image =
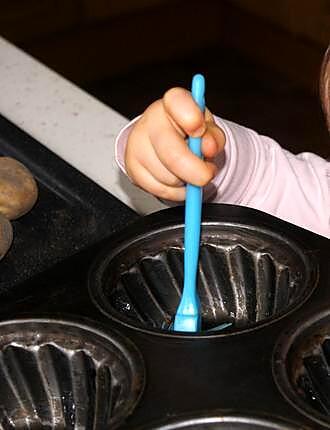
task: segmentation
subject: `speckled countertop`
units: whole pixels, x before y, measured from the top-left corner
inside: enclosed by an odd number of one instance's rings
[[[159,201],[134,187],[119,171],[115,162],[114,153],[114,146],[115,138],[120,129],[127,123],[127,119],[122,116],[25,53],[4,39],[0,37],[0,114],[8,119],[84,174],[125,203],[140,213],[145,214],[158,210],[164,207]]]

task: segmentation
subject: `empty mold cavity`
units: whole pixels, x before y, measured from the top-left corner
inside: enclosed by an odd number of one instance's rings
[[[55,320],[23,320],[0,323],[0,429],[88,429],[116,428],[134,409],[143,388],[144,370],[139,353],[129,341],[116,335],[107,335],[86,326]]]
[[[274,360],[274,371],[276,380],[283,395],[296,407],[303,413],[315,420],[330,427],[330,309],[305,322],[299,324],[295,331],[283,335],[282,340],[277,347]]]
[[[178,419],[167,420],[167,421],[161,424],[155,424],[150,427],[144,427],[139,430],[175,430],[179,429],[192,430],[299,430],[303,430],[303,427],[294,425],[283,421],[273,420],[269,418],[265,419],[253,417],[241,416],[228,416],[220,414],[217,416],[203,416],[199,417],[197,416]]]
[[[202,330],[206,333],[220,325],[227,322],[231,323],[230,328],[225,330],[234,331],[252,327],[259,323],[268,321],[284,314],[304,301],[314,288],[314,275],[315,269],[305,253],[293,243],[272,232],[238,224],[204,223],[202,230],[198,282],[198,289],[201,302]],[[89,282],[90,293],[97,306],[110,317],[129,326],[152,332],[158,331],[166,332],[172,320],[181,296],[183,281],[183,226],[169,226],[153,228],[151,223],[149,231],[144,232],[135,230],[131,237],[122,242],[118,241],[118,246],[112,248],[96,261],[90,273]]]

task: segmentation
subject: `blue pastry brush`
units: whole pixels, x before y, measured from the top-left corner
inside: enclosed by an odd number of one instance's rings
[[[202,198],[202,188],[191,184],[186,184],[185,216],[184,241],[184,283],[182,296],[174,320],[174,331],[194,332],[199,331],[201,327],[200,308],[200,303],[197,291],[197,278],[200,240],[201,220]],[[205,81],[202,75],[198,74],[193,77],[192,84],[192,96],[194,100],[198,105],[203,113],[205,110],[205,100],[204,96],[205,90]],[[191,151],[200,158],[202,156],[201,149],[201,138],[189,137],[188,143]]]

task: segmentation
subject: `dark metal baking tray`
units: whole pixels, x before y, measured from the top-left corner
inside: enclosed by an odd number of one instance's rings
[[[0,263],[0,299],[8,297],[13,293],[17,296],[27,294],[25,282],[58,263],[100,241],[138,217],[136,213],[81,173],[2,116],[0,116],[0,155],[9,156],[21,161],[33,174],[38,184],[39,192],[38,201],[32,210],[24,216],[12,222],[14,231],[14,242],[9,252]]]
[[[120,429],[164,430],[186,428],[218,430],[246,429],[277,430],[325,429],[330,427],[329,416],[309,403],[320,391],[302,391],[301,378],[295,379],[297,371],[306,380],[313,344],[323,343],[324,336],[330,336],[326,315],[330,314],[329,266],[330,242],[326,239],[252,209],[223,205],[207,205],[203,211],[203,238],[207,251],[203,251],[201,275],[213,277],[213,290],[217,280],[217,270],[210,262],[227,262],[232,271],[222,279],[228,287],[214,290],[214,297],[231,302],[222,308],[224,313],[214,312],[215,318],[231,316],[234,325],[221,332],[204,332],[196,334],[179,334],[163,329],[161,321],[148,317],[155,312],[150,300],[171,304],[173,294],[169,285],[169,297],[157,276],[169,270],[179,279],[176,271],[177,259],[159,252],[159,248],[182,250],[183,208],[174,208],[142,218],[106,240],[81,252],[25,283],[31,294],[22,298],[18,295],[0,303],[0,319],[10,333],[6,348],[21,345],[19,354],[34,350],[28,340],[36,335],[35,346],[39,345],[44,335],[46,340],[45,350],[49,350],[48,331],[34,329],[46,320],[50,331],[60,323],[63,327],[75,325],[99,333],[122,348],[132,342],[140,353],[140,358],[135,357],[139,391],[134,410],[117,422]],[[210,312],[213,306],[202,279],[202,287],[206,327],[210,325]],[[126,295],[117,295],[116,288],[129,271],[133,276],[126,285]],[[321,393],[329,393],[327,385],[315,377],[313,389],[321,387]],[[82,333],[80,343],[84,357],[91,349]],[[91,366],[80,366],[83,381],[96,379],[88,377]],[[24,319],[26,337],[22,337],[17,327],[16,319]],[[78,399],[90,392],[90,388],[82,386],[73,395]],[[95,410],[101,412],[98,406],[90,409],[89,424],[98,419]],[[145,319],[136,318],[135,304],[140,314],[143,310]],[[63,410],[71,396],[70,392],[64,395]],[[318,373],[314,366],[311,377],[323,373],[324,364]],[[70,342],[66,348],[67,354],[76,349]],[[57,351],[63,346],[54,334]],[[257,314],[251,313],[251,303],[256,303]],[[111,356],[111,366],[122,359]],[[103,428],[87,424],[85,430]],[[289,295],[284,294],[283,281],[290,291]],[[14,372],[29,381],[29,374],[20,373]],[[172,261],[159,269],[158,263]],[[146,287],[145,303],[140,299]],[[50,364],[48,359],[40,361],[40,365]],[[321,350],[317,344],[315,350],[319,356]],[[139,290],[130,294],[135,286]]]

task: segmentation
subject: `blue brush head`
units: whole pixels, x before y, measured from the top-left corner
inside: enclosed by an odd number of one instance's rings
[[[199,314],[195,315],[184,315],[180,314],[179,316],[178,313],[175,317],[174,321],[174,325],[173,327],[174,331],[187,332],[197,332],[201,330],[201,319]]]

